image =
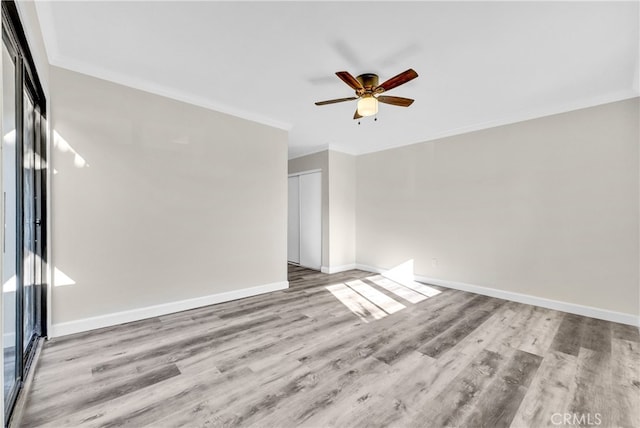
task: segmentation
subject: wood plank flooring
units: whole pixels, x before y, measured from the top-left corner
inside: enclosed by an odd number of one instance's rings
[[[637,328],[433,286],[395,281],[358,270],[329,275],[289,265],[290,289],[273,293],[48,341],[43,348],[20,427],[192,427],[237,426],[276,427],[511,427],[581,426],[640,427],[640,339]]]

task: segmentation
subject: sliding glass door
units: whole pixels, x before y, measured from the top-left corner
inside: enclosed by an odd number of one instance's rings
[[[34,230],[36,226],[35,211],[34,174],[34,152],[35,129],[34,125],[35,119],[34,105],[26,91],[23,91],[23,145],[22,152],[23,156],[22,169],[23,178],[22,183],[23,223],[23,258],[24,262],[23,273],[23,312],[23,336],[22,345],[25,352],[32,343],[36,332],[35,293],[35,235]]]
[[[28,371],[38,338],[45,334],[46,285],[43,280],[43,265],[46,261],[46,123],[45,115],[46,103],[19,19],[15,3],[2,0],[2,159],[3,231],[2,254],[2,313],[3,321],[2,342],[4,362],[3,372],[4,376],[3,394],[6,424],[10,417],[19,391]]]
[[[7,45],[3,43],[2,51],[2,68],[3,72],[2,81],[2,170],[4,226],[2,247],[3,251],[2,255],[3,333],[4,371],[4,391],[5,403],[17,393],[16,380],[17,355],[16,351],[17,325],[16,315],[17,297],[17,277],[16,272],[17,249],[15,244],[16,240],[16,202],[18,194],[16,184],[16,138],[15,81],[16,69],[14,58]]]

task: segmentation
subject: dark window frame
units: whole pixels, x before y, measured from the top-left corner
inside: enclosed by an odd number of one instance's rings
[[[15,64],[16,89],[15,94],[16,124],[16,243],[16,346],[15,353],[16,377],[15,382],[4,401],[5,415],[4,425],[8,425],[19,394],[34,357],[37,342],[40,337],[45,337],[47,333],[46,317],[47,287],[45,269],[47,262],[47,194],[46,190],[47,174],[47,135],[46,128],[47,118],[46,99],[20,19],[16,3],[11,0],[1,0],[2,28],[2,39]],[[34,329],[35,333],[25,349],[23,344],[24,302],[24,184],[24,99],[24,90],[33,102],[34,108],[33,150],[40,156],[40,165],[46,168],[32,171],[34,183],[33,189],[34,197],[32,201],[34,208],[34,251],[39,256],[41,265],[33,270],[41,274],[33,277],[34,308],[35,314]],[[40,193],[35,193],[38,188]]]

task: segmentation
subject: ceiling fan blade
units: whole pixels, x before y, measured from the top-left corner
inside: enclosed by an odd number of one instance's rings
[[[388,96],[378,96],[377,98],[379,102],[380,102],[397,106],[406,107],[410,106],[414,101],[413,99],[406,98],[402,97]]]
[[[408,82],[413,79],[419,76],[413,69],[409,69],[391,78],[379,85],[376,89],[380,88],[387,91]]]
[[[336,103],[350,101],[358,99],[358,97],[347,97],[349,98],[344,98],[328,100],[324,101],[317,102],[314,104],[319,106]]]
[[[357,108],[356,110],[353,118],[354,120],[357,119],[361,118],[364,117],[359,114]]]
[[[361,83],[347,71],[338,71],[340,72],[336,72],[336,75],[354,90],[363,89],[364,89]]]

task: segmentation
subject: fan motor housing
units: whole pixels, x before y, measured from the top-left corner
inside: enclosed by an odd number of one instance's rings
[[[370,73],[366,73],[358,76],[356,78],[362,85],[365,89],[365,90],[369,91],[378,86],[378,82],[379,80],[378,75]]]

